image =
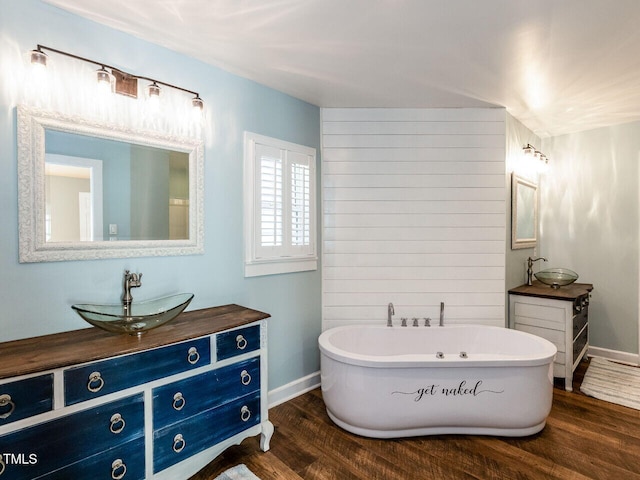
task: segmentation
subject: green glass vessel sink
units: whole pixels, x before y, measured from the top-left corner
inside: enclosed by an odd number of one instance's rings
[[[568,285],[574,282],[578,279],[578,274],[571,270],[564,268],[551,268],[534,273],[535,277],[541,282],[554,288],[559,288],[562,286]]]
[[[88,323],[106,331],[117,333],[126,333],[132,335],[140,335],[146,331],[160,326],[176,318],[188,305],[194,296],[191,292],[163,297],[149,301],[133,302],[128,308],[121,304],[107,304],[103,305],[89,304],[76,304],[71,307]]]

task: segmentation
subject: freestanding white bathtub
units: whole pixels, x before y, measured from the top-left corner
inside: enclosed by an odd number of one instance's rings
[[[387,438],[441,434],[477,434],[507,436],[524,436],[536,433],[543,429],[552,404],[553,374],[552,365],[556,352],[556,346],[544,339],[524,332],[498,327],[466,325],[423,327],[349,326],[329,329],[320,335],[322,393],[329,417],[338,425],[348,431],[368,437]]]

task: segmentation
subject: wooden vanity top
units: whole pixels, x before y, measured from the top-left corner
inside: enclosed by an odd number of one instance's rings
[[[109,333],[96,327],[0,343],[0,379],[54,369],[67,366],[145,350],[204,336],[224,330],[237,327],[270,317],[269,314],[237,305],[232,304],[221,306],[184,312],[171,322],[160,327],[148,331],[139,337],[130,335]]]
[[[509,294],[514,294],[526,296],[531,296],[555,299],[564,300],[574,300],[581,296],[593,290],[593,285],[584,283],[574,283],[555,289],[537,280],[535,280],[531,286],[525,284],[509,290]]]

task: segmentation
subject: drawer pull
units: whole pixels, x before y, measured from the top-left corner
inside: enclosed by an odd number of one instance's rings
[[[241,414],[240,412],[241,419],[243,422],[247,422],[250,418],[251,417],[251,413],[248,407],[246,405],[241,408]]]
[[[241,383],[246,386],[250,384],[252,379],[251,375],[246,371],[248,370],[243,370],[240,375],[241,377]]]
[[[196,347],[190,347],[188,351],[187,361],[191,364],[193,365],[199,362],[200,356],[198,352]]]
[[[125,475],[127,470],[126,466],[121,459],[116,459],[112,464],[111,476],[113,480],[118,480],[123,479]]]
[[[186,401],[181,392],[178,392],[174,395],[172,404],[173,408],[177,411],[179,411],[183,409],[186,403]]]
[[[114,434],[118,434],[124,430],[126,423],[125,421],[119,413],[116,413],[111,417],[110,422],[110,431]]]
[[[4,407],[9,406],[8,411],[4,412],[5,413],[0,414],[0,419],[5,419],[9,417],[13,413],[15,409],[15,404],[12,400],[10,394],[4,394],[0,396],[0,409],[4,409]],[[0,473],[4,470],[0,470]]]
[[[173,447],[174,452],[179,453],[185,448],[186,444],[186,442],[183,437],[182,434],[178,434],[174,437],[173,442]]]
[[[246,339],[241,335],[239,335],[236,337],[236,341],[237,347],[239,350],[243,350],[247,347],[248,343]]]
[[[105,382],[101,376],[100,372],[92,372],[89,376],[89,380],[87,386],[87,388],[89,391],[94,393],[100,391],[103,387]]]

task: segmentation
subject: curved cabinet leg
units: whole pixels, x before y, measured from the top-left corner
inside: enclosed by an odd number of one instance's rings
[[[260,441],[260,446],[261,450],[265,452],[270,449],[270,441],[273,435],[274,431],[274,425],[270,421],[266,421],[262,423],[262,431]]]

